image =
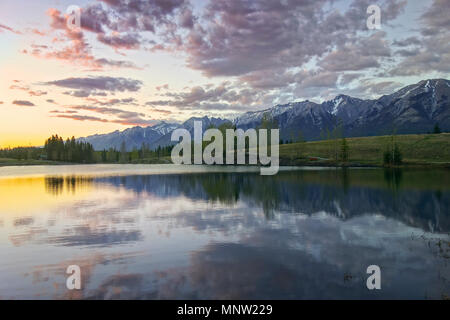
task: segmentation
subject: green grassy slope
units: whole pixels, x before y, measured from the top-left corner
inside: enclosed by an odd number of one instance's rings
[[[37,165],[56,165],[67,164],[69,163],[60,162],[45,160],[35,160],[31,159],[27,160],[22,160],[7,158],[0,158],[0,167],[3,166],[16,166]]]
[[[395,140],[399,147],[403,156],[403,162],[407,165],[425,165],[450,166],[450,133],[443,133],[441,134],[401,135],[395,136]],[[340,152],[341,145],[341,141],[326,140],[327,141],[321,141],[297,143],[280,146],[280,163],[285,165],[314,164],[334,164],[335,148]],[[391,136],[378,136],[375,137],[347,138],[347,143],[349,147],[349,164],[374,165],[382,165],[383,161],[383,154],[389,144]]]

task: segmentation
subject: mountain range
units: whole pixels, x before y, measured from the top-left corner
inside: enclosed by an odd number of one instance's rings
[[[98,134],[78,139],[91,143],[96,151],[111,148],[119,149],[123,141],[129,150],[135,148],[139,149],[144,142],[153,149],[171,144],[171,132],[178,128],[186,128],[192,135],[194,121],[202,121],[204,131],[211,126],[217,127],[224,123],[230,123],[241,129],[256,128],[261,124],[262,117],[266,114],[275,121],[280,129],[280,138],[285,139],[295,140],[301,135],[304,140],[318,140],[340,123],[343,135],[347,137],[386,135],[391,134],[394,129],[397,134],[430,133],[437,122],[443,131],[450,131],[450,81],[443,79],[422,80],[419,83],[407,86],[389,95],[385,95],[377,99],[361,99],[339,94],[333,99],[319,104],[310,101],[294,102],[282,105],[278,105],[264,110],[244,113],[231,120],[211,117],[193,117],[182,123],[173,123],[162,121],[156,125],[149,127],[135,127],[106,134]]]

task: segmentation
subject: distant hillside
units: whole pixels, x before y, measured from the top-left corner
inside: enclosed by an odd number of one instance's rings
[[[105,134],[98,134],[78,139],[78,140],[91,143],[95,150],[102,150],[112,148],[120,150],[122,142],[125,142],[128,151],[130,151],[134,148],[140,149],[144,142],[150,146],[154,146],[156,141],[166,134],[176,129],[180,125],[171,123],[162,122],[154,126],[144,128],[139,126],[120,131],[117,130],[111,133]]]
[[[295,102],[284,105],[278,105],[265,110],[245,113],[232,120],[206,117],[200,118],[193,117],[181,124],[162,122],[152,127],[134,127],[121,132],[117,131],[107,134],[95,135],[79,139],[91,143],[97,151],[110,148],[119,149],[121,144],[125,142],[127,149],[140,148],[145,141],[153,150],[160,146],[166,146],[171,144],[171,132],[177,128],[186,128],[193,134],[193,120],[202,121],[204,130],[212,125],[216,127],[226,122],[232,122],[236,127],[245,129],[258,127],[264,114],[268,114],[278,125],[282,139],[297,141],[300,136],[304,139],[311,141],[326,138],[328,133],[334,129],[337,123],[342,123],[342,134],[349,137],[376,136],[390,134],[394,130],[399,134],[427,133],[433,130],[434,125],[438,123],[442,131],[450,131],[450,81],[444,79],[422,80],[416,84],[408,86],[392,94],[383,96],[374,100],[365,100],[339,94],[335,99],[318,104],[310,101]]]
[[[164,146],[171,145],[171,135],[172,131],[178,128],[184,128],[193,134],[193,125],[194,121],[202,121],[204,130],[211,126],[218,126],[230,120],[223,120],[225,119],[204,117],[202,118],[193,117],[181,124],[175,123],[170,123],[163,121],[156,125],[143,128],[139,126],[127,129],[123,131],[116,131],[106,134],[98,134],[78,139],[78,140],[91,143],[96,151],[112,148],[119,150],[123,141],[124,141],[128,152],[135,148],[140,149],[145,142],[151,149],[155,149],[159,146]]]

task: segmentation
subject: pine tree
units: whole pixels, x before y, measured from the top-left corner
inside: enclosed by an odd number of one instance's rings
[[[390,166],[395,165],[401,165],[402,163],[402,154],[400,149],[398,145],[395,141],[395,136],[394,134],[391,136],[391,140],[386,150],[383,155],[383,163]]]
[[[88,143],[82,142],[76,142],[74,137],[68,139],[64,142],[63,138],[57,135],[52,135],[45,143],[44,150],[47,156],[47,159],[56,161],[79,162],[85,162],[90,163],[94,162],[94,150],[92,145]]]
[[[338,147],[338,140],[342,135],[342,122],[339,118],[336,122],[336,124],[331,134],[334,141],[334,155],[335,163],[337,164],[339,156]]]
[[[433,133],[436,134],[440,134],[441,132],[441,130],[438,123],[436,123],[434,127]]]
[[[402,155],[400,150],[397,144],[396,144],[394,148],[394,155],[393,157],[395,166],[396,165],[401,165],[402,163]]]
[[[345,138],[343,138],[341,144],[341,161],[345,163],[347,162],[349,157],[348,153],[349,148],[347,142]]]

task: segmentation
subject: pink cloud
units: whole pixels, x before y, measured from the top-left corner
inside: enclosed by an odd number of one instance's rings
[[[62,48],[50,48],[46,46],[32,46],[32,50],[23,50],[22,53],[26,54],[30,54],[38,58],[51,59],[55,59],[68,62],[75,65],[86,67],[93,71],[98,71],[104,69],[104,67],[121,68],[137,68],[133,63],[127,61],[111,60],[103,58],[97,58],[92,54],[91,49],[85,38],[82,30],[73,30],[67,27],[67,16],[62,14],[58,9],[50,8],[47,13],[51,20],[50,25],[52,31],[57,32],[59,31],[58,35],[53,38],[52,42],[56,44],[69,41],[69,45]],[[122,43],[118,39],[114,40],[120,44],[125,45],[126,41]],[[44,34],[37,30],[36,30],[37,34]]]
[[[16,34],[22,34],[21,32],[14,29],[5,25],[1,24],[0,25],[0,32],[2,32],[2,29],[5,30],[9,31]]]
[[[47,93],[47,92],[39,90],[32,90],[28,87],[26,86],[14,85],[16,84],[9,86],[9,89],[14,90],[20,90],[25,91],[31,96],[39,96],[46,95]],[[19,83],[19,81],[14,81],[15,83]]]

